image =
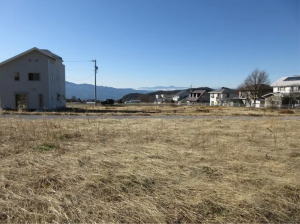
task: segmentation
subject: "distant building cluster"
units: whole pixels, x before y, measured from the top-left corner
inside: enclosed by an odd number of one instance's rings
[[[295,76],[291,77],[283,77],[272,84],[268,85],[261,84],[257,90],[252,89],[242,89],[244,88],[236,89],[232,89],[224,87],[218,90],[213,90],[209,91],[207,88],[203,89],[189,89],[181,91],[174,95],[170,95],[162,94],[156,95],[154,103],[159,104],[167,103],[186,104],[190,105],[193,104],[203,104],[213,106],[234,106],[259,107],[299,107],[300,103],[300,76]]]

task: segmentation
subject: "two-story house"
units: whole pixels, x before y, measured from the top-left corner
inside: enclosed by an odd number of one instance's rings
[[[0,108],[16,108],[31,109],[35,110],[40,109],[50,109],[66,107],[65,68],[62,58],[48,50],[37,48],[35,47],[0,63]]]
[[[273,87],[273,93],[266,94],[263,96],[265,99],[265,106],[268,107],[273,107],[292,106],[299,105],[300,101],[300,76],[294,76],[290,77],[283,77],[278,80],[272,84],[271,83],[271,87]]]
[[[265,100],[262,97],[262,96],[267,94],[273,92],[273,88],[271,86],[264,84],[258,84],[255,86],[249,86],[241,88],[238,89],[238,95],[239,93],[238,99],[241,103],[248,107],[263,107],[264,105]]]
[[[185,98],[187,98],[189,95],[190,90],[188,88],[187,90],[183,90],[177,93],[173,96],[173,100],[174,102],[178,102]]]
[[[196,90],[192,91],[189,95],[189,96],[186,100],[188,104],[201,103],[209,103],[210,99],[209,101],[209,92],[208,94],[207,90]]]
[[[161,94],[157,94],[156,96],[155,94],[155,99],[154,103],[157,104],[169,103],[172,102],[174,95]]]
[[[209,92],[210,96],[210,105],[230,105],[230,103],[233,98],[238,97],[238,94],[236,90],[231,89],[224,87],[221,88],[221,89]]]

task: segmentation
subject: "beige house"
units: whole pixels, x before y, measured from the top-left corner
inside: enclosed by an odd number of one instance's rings
[[[46,110],[50,110],[56,108],[61,108],[66,106],[65,68],[62,58],[54,54],[50,51],[34,47],[18,55],[0,63],[0,108],[4,109],[7,108],[17,109],[19,108],[33,110],[37,110],[41,109]]]

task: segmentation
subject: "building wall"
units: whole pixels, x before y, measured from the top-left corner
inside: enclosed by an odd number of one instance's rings
[[[229,97],[227,94],[228,93],[211,93],[210,96],[210,105],[221,105],[225,103],[228,103],[233,97],[237,97],[239,95],[236,93],[229,93]]]
[[[273,92],[278,92],[287,93],[296,92],[300,92],[300,88],[299,86],[295,86],[293,87],[289,86],[287,87],[273,87]]]
[[[37,51],[33,51],[1,66],[0,67],[0,85],[1,107],[4,108],[16,108],[15,99],[15,94],[22,93],[27,94],[27,109],[38,109],[39,102],[38,97],[39,94],[43,94],[44,98],[44,104],[47,105],[49,104],[48,88],[48,57],[44,55]],[[28,73],[39,73],[40,78],[39,81],[29,81]],[[19,72],[19,81],[15,81],[14,74],[15,76],[15,72]]]
[[[60,60],[55,60],[49,57],[48,61],[48,65],[49,83],[49,95],[48,99],[49,103],[49,108],[54,108],[65,107],[66,105],[66,97],[65,76],[65,67]]]

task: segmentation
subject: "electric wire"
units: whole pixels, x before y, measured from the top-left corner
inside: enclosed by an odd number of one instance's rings
[[[89,78],[79,79],[81,80],[71,78],[66,76],[66,78],[76,81],[81,81],[86,80],[92,77],[93,75],[94,77],[94,74],[88,77]]]

